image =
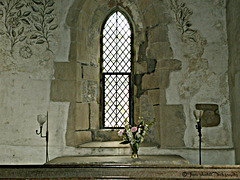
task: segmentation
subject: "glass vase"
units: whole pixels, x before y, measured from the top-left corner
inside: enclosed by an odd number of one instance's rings
[[[131,158],[135,159],[139,157],[138,154],[139,147],[139,143],[133,143],[135,144],[130,144],[131,150],[131,154],[132,152],[131,157]]]

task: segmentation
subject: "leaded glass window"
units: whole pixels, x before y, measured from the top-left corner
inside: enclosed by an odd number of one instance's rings
[[[116,11],[108,17],[103,27],[102,32],[102,49],[101,53],[102,57],[102,90],[103,106],[102,110],[103,114],[103,128],[120,128],[124,127],[125,120],[130,122],[132,102],[131,93],[131,81],[132,57],[132,33],[130,25],[126,17],[120,12]]]

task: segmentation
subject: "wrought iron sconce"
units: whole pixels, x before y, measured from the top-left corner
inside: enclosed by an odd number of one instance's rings
[[[40,126],[40,131],[36,130],[36,134],[39,135],[40,135],[41,138],[46,138],[46,164],[49,160],[48,151],[48,142],[49,138],[48,125],[48,113],[47,111],[47,115],[45,115],[41,114],[37,116],[37,120]],[[45,137],[43,134],[42,136],[43,125],[46,121],[47,125],[46,123],[46,133]]]
[[[202,135],[201,130],[202,129],[201,124],[201,119],[203,115],[204,111],[202,110],[194,110],[193,113],[195,117],[197,122],[196,129],[198,130],[199,142],[199,163],[201,166],[201,139]]]

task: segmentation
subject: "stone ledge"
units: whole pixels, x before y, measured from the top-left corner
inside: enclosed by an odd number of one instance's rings
[[[152,155],[154,156],[148,155],[143,155],[138,157],[140,158],[134,159],[129,156],[72,156],[58,157],[45,164],[48,165],[84,165],[89,164],[93,165],[98,164],[105,164],[120,165],[118,164],[125,165],[135,165],[142,166],[151,165],[149,166],[156,165],[187,165],[190,163],[180,156],[176,155]]]
[[[22,166],[0,166],[0,178],[36,178],[40,178],[47,179],[45,178],[70,179],[134,179],[239,179],[240,175],[240,166],[238,165],[205,166],[207,165],[202,166],[176,165],[156,165],[152,166],[148,165],[143,166],[135,165],[121,165],[98,164],[94,165],[81,165],[83,166],[75,165],[42,165],[28,166],[30,165]]]
[[[103,142],[95,141],[93,142],[85,143],[78,146],[78,148],[130,148],[130,145],[128,144],[120,144],[121,141],[107,141]],[[140,147],[154,147],[158,145],[150,143],[146,142],[144,142],[140,144]]]

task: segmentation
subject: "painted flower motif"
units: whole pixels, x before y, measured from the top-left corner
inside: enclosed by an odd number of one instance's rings
[[[32,51],[28,46],[24,46],[20,48],[19,52],[20,56],[26,59],[30,58],[32,55]]]
[[[16,28],[17,27],[21,24],[19,18],[17,17],[11,17],[8,21],[9,26],[13,27],[11,28]]]
[[[132,132],[136,132],[137,131],[137,127],[132,127],[131,130]]]

